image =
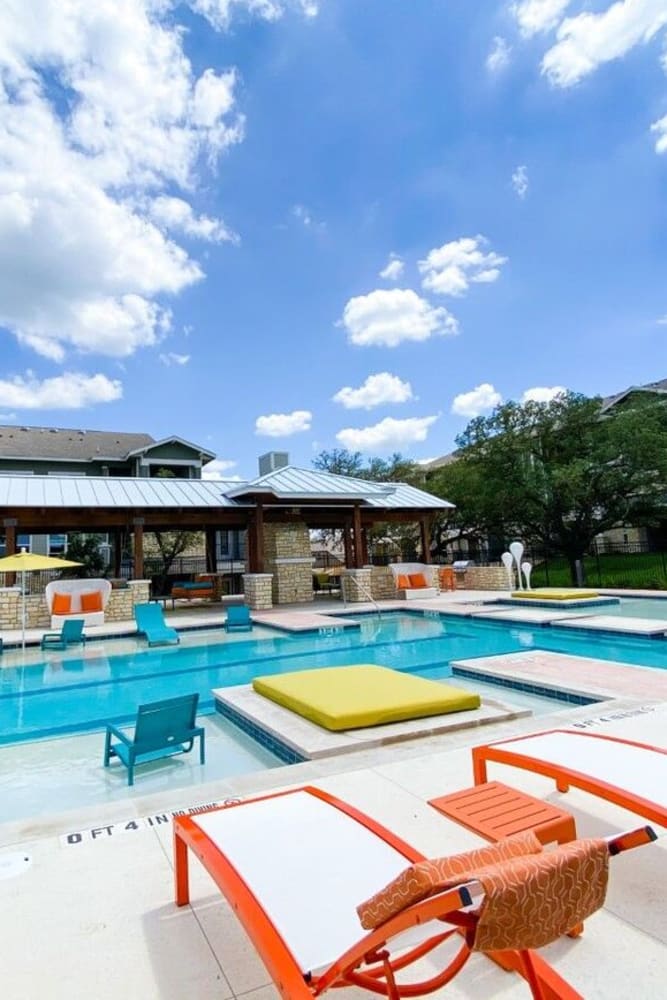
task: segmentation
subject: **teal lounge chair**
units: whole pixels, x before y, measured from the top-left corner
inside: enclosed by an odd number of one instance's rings
[[[138,633],[146,636],[149,646],[174,642],[179,644],[180,638],[176,630],[165,624],[163,610],[161,606],[155,603],[144,603],[135,605],[134,610]]]
[[[48,632],[43,635],[41,642],[41,649],[65,649],[70,645],[85,643],[86,639],[83,630],[85,623],[83,619],[68,619],[64,621],[61,632]]]
[[[226,620],[224,626],[227,632],[234,631],[251,631],[253,626],[250,616],[248,607],[244,605],[232,605],[228,607]]]
[[[195,726],[197,705],[199,695],[195,693],[143,705],[138,708],[133,739],[111,724],[107,724],[103,765],[108,768],[111,757],[116,757],[128,768],[128,785],[134,785],[134,765],[164,758],[179,753],[187,753],[192,749],[196,738],[200,739],[200,764],[205,763],[205,733],[203,728]],[[114,735],[119,742],[111,743]]]

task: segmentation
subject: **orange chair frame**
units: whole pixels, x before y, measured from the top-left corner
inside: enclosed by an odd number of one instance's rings
[[[579,771],[539,759],[538,757],[503,748],[504,744],[510,742],[514,744],[535,736],[562,733],[579,738],[601,740],[648,750],[660,754],[667,754],[667,750],[653,745],[603,734],[573,730],[554,729],[472,748],[474,783],[478,785],[487,781],[487,763],[493,762],[521,768],[554,779],[559,792],[566,793],[571,785],[598,797],[603,798],[662,826],[667,826],[667,807],[637,795],[626,789],[598,779]]]
[[[239,873],[197,823],[193,816],[174,817],[175,900],[178,907],[189,904],[188,847],[196,855],[234,909],[284,1000],[311,1000],[336,987],[357,986],[393,1000],[424,995],[442,987],[454,978],[470,956],[476,921],[476,913],[465,910],[481,890],[479,883],[472,882],[427,898],[409,907],[366,935],[320,975],[303,974],[287,944]],[[535,1000],[583,1000],[580,994],[570,986],[536,952],[526,950],[487,953],[503,969],[518,971],[526,981]],[[320,798],[355,819],[403,855],[409,863],[425,860],[422,854],[354,807],[318,789],[306,787],[255,798],[252,802],[303,791]],[[453,935],[461,935],[460,949],[448,965],[427,981],[396,985],[395,974],[424,956]],[[387,946],[391,939],[407,929],[435,920],[439,926],[433,935],[408,951],[393,959]],[[610,854],[648,842],[656,837],[649,827],[610,840]],[[243,801],[222,808],[243,808]],[[442,924],[451,925],[443,931]]]

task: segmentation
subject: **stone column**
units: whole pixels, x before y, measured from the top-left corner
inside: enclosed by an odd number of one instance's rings
[[[268,573],[266,574],[249,573],[243,575],[245,602],[251,609],[259,610],[264,609],[269,609],[273,607],[272,596],[272,584],[273,574]]]
[[[16,587],[2,587],[0,590],[0,629],[16,629],[21,627],[21,616],[20,589]]]
[[[344,569],[341,573],[341,586],[344,598],[347,602],[354,603],[368,602],[372,600],[372,567],[366,567],[355,569]]]

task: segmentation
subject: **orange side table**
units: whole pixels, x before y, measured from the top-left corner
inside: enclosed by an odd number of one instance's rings
[[[450,818],[490,841],[494,842],[529,829],[533,830],[541,843],[546,844],[553,841],[564,843],[576,839],[576,825],[572,815],[560,808],[495,781],[480,784],[464,790],[429,800],[429,804]]]
[[[450,590],[452,591],[456,589],[454,571],[452,567],[443,567],[438,570],[439,583],[441,590]]]

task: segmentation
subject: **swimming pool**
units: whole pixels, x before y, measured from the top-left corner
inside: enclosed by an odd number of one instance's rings
[[[165,647],[117,653],[114,640],[90,643],[85,655],[72,651],[49,654],[46,660],[38,664],[0,670],[0,744],[101,728],[106,721],[133,722],[138,704],[197,690],[200,694],[200,712],[214,711],[211,689],[249,683],[254,676],[358,662],[377,663],[437,680],[451,677],[451,660],[538,648],[665,669],[667,661],[666,641],[607,635],[571,634],[564,629],[516,627],[506,623],[448,617],[434,613],[404,612],[359,617],[361,627],[328,634],[309,633],[298,635],[274,634],[265,629],[262,637],[228,643],[218,632],[184,635],[181,647]]]
[[[605,605],[599,608],[599,614],[618,616],[635,617],[657,620],[667,620],[667,594],[665,597],[647,598],[634,597],[630,598],[620,597],[620,603]],[[591,614],[596,612],[588,608],[581,611],[573,610],[573,613]]]

